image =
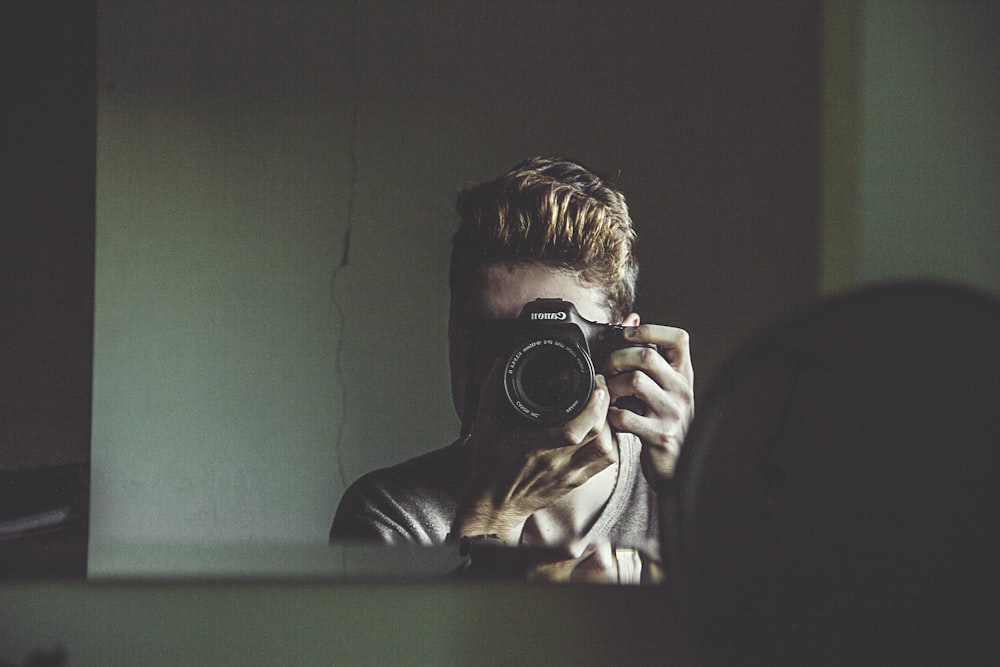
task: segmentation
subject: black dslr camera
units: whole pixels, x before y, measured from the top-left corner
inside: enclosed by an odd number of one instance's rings
[[[600,369],[613,351],[628,347],[656,347],[651,345],[626,342],[622,325],[596,323],[583,318],[572,303],[558,298],[542,298],[526,304],[517,319],[492,322],[473,334],[473,343],[470,349],[470,381],[467,387],[466,416],[475,411],[473,403],[478,401],[479,383],[473,376],[482,378],[497,357],[506,359],[503,382],[507,399],[516,412],[524,417],[545,425],[558,425],[567,422],[581,412],[590,397],[595,385],[595,368]],[[617,406],[643,414],[645,407],[637,398],[618,400]]]

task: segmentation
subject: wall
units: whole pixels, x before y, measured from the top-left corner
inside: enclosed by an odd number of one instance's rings
[[[865,283],[913,279],[937,280],[970,286],[1000,295],[1000,68],[1000,53],[995,36],[1000,25],[1000,11],[994,2],[827,2],[828,31],[833,48],[827,50],[826,147],[824,289],[831,292]]]

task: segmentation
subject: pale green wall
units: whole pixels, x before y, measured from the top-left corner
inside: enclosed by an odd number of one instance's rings
[[[996,37],[1000,29],[1000,7],[994,2],[881,1],[828,3],[827,14],[833,52],[828,50],[825,228],[825,290],[831,291],[873,282],[914,279],[953,282],[1000,294],[1000,48]]]
[[[865,79],[863,93],[862,179],[860,280],[865,281],[889,278],[934,278],[964,283],[1000,293],[1000,49],[997,38],[1000,27],[1000,6],[993,2],[922,2],[869,2],[865,4],[864,25]]]

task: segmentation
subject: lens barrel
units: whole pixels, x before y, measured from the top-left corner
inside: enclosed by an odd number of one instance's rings
[[[581,412],[594,388],[594,369],[592,360],[586,350],[574,341],[555,337],[546,337],[525,341],[518,345],[508,359],[505,370],[504,384],[507,398],[516,411],[527,418],[549,425],[563,424]]]

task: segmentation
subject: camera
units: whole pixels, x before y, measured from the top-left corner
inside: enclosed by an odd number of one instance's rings
[[[526,304],[517,319],[491,322],[479,335],[470,353],[479,358],[480,369],[487,368],[497,357],[506,359],[503,376],[505,395],[514,411],[523,417],[545,425],[558,425],[567,422],[581,412],[592,394],[595,384],[595,368],[600,369],[613,351],[628,347],[656,347],[651,345],[626,342],[622,325],[596,323],[583,318],[572,303],[558,298],[542,298]],[[618,405],[642,414],[645,406],[635,398],[624,404],[620,398]]]

